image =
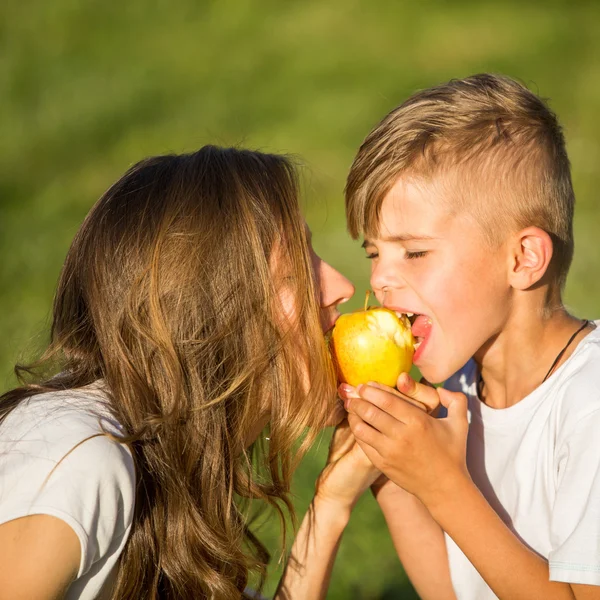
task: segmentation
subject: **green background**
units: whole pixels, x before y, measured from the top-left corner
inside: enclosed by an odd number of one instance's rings
[[[576,252],[566,294],[567,305],[579,316],[598,317],[600,258],[597,239],[600,214],[596,195],[600,178],[596,167],[600,158],[600,39],[598,2],[473,2],[312,0],[279,2],[165,0],[120,2],[60,0],[5,1],[0,8],[0,385],[4,390],[13,384],[11,369],[17,359],[30,357],[46,340],[50,306],[60,266],[73,235],[95,199],[134,162],[147,155],[192,150],[206,143],[231,144],[296,155],[304,165],[305,207],[317,252],[355,281],[359,297],[368,284],[368,265],[360,248],[345,235],[342,194],[346,173],[359,143],[376,122],[414,90],[481,71],[501,72],[520,79],[549,101],[565,127],[578,202],[575,222]],[[328,599],[415,598],[394,553],[382,518],[372,498],[366,495],[357,507],[343,539]],[[327,434],[304,462],[296,478],[297,509],[302,516],[326,454]],[[275,556],[277,552],[276,530],[270,519],[261,533]],[[273,568],[267,591],[271,591],[279,573]],[[359,298],[346,306],[350,310],[362,302]]]

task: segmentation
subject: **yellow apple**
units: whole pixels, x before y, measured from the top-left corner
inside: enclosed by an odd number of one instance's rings
[[[405,315],[399,316],[393,311],[383,307],[368,307],[369,292],[368,291],[364,309],[339,316],[331,335],[330,345],[340,380],[354,386],[372,381],[392,387],[396,386],[397,379],[401,372],[410,372],[414,351],[414,341],[409,320]]]

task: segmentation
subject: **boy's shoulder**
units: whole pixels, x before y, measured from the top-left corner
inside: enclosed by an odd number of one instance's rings
[[[553,413],[562,430],[567,431],[576,426],[582,419],[595,413],[600,421],[600,321],[595,321],[596,328],[583,339],[566,362],[557,369],[550,378],[536,389],[524,400],[519,409],[511,411],[525,413],[529,411],[538,415]],[[476,413],[485,412],[480,416],[491,422],[497,419],[507,420],[505,412],[482,407],[477,394],[478,367],[472,358],[443,384],[446,389],[463,393],[468,397],[470,410],[476,407]],[[546,409],[537,413],[537,408],[545,405]]]
[[[596,321],[596,328],[583,339],[569,359],[562,365],[549,382],[555,390],[560,404],[561,420],[565,425],[574,425],[583,418],[597,412],[600,418],[600,321]]]

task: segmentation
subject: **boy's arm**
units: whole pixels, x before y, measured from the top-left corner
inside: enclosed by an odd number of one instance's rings
[[[373,492],[386,520],[391,537],[403,567],[420,598],[424,600],[456,600],[450,577],[448,559],[443,531],[420,500],[388,480],[381,487],[373,486]]]
[[[574,597],[578,600],[600,598],[600,579],[598,573],[600,561],[598,546],[600,507],[600,448],[596,442],[600,418],[600,409],[586,413],[583,418],[577,413],[577,418],[569,417],[562,422],[565,432],[556,448],[556,459],[561,466],[561,476],[555,492],[550,529],[553,545],[549,563],[528,549],[503,523],[470,481],[463,482],[464,492],[457,490],[461,503],[460,510],[450,502],[444,501],[444,506],[432,508],[461,547],[489,584],[496,577],[493,560],[503,565],[507,575],[515,579],[520,576],[533,584],[535,577],[548,580],[552,574],[554,579],[562,579],[562,583],[546,583],[550,587],[547,596],[559,586],[570,586]],[[577,399],[576,395],[590,391],[577,387],[568,391],[565,404],[572,406]],[[492,547],[491,556],[481,550],[480,546],[486,542]],[[477,539],[477,531],[485,531],[490,539]],[[504,552],[494,557],[494,552]],[[495,585],[503,584],[499,580]],[[576,581],[583,583],[566,583]]]
[[[431,514],[444,530],[449,534],[499,598],[554,600],[580,600],[588,598],[600,598],[600,589],[589,586],[572,586],[567,583],[549,581],[549,563],[524,545],[504,523],[488,503],[473,482],[467,477],[457,478],[438,498],[432,497],[427,503]],[[596,589],[595,595],[589,596],[590,589]]]
[[[375,465],[393,481],[419,498],[437,522],[454,540],[498,597],[514,600],[538,598],[546,600],[582,598],[592,592],[588,586],[572,586],[567,583],[549,581],[548,563],[524,545],[501,520],[470,479],[465,464],[466,440],[468,427],[466,399],[464,395],[438,389],[441,402],[449,410],[446,418],[437,420],[393,394],[371,386],[362,386],[358,389],[361,399],[352,399],[345,405],[350,412],[349,421],[356,438]]]

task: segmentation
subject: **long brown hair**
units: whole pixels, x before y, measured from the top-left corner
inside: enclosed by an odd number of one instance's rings
[[[290,161],[281,156],[236,149],[207,146],[192,154],[151,157],[135,165],[98,200],[76,235],[63,266],[54,305],[50,346],[36,365],[15,368],[23,385],[0,398],[0,422],[25,397],[49,391],[79,388],[102,379],[113,413],[129,435],[120,442],[130,444],[136,468],[137,488],[134,524],[119,564],[113,599],[232,599],[241,596],[252,571],[263,581],[269,553],[248,528],[246,498],[261,498],[275,507],[283,521],[286,510],[293,512],[289,495],[292,470],[326,419],[335,399],[335,377],[319,324],[319,309],[305,227],[299,208],[296,172]],[[270,441],[266,450],[260,443],[248,446],[248,436],[261,411],[268,410]],[[278,293],[284,284],[295,300],[294,323],[283,327]]]

